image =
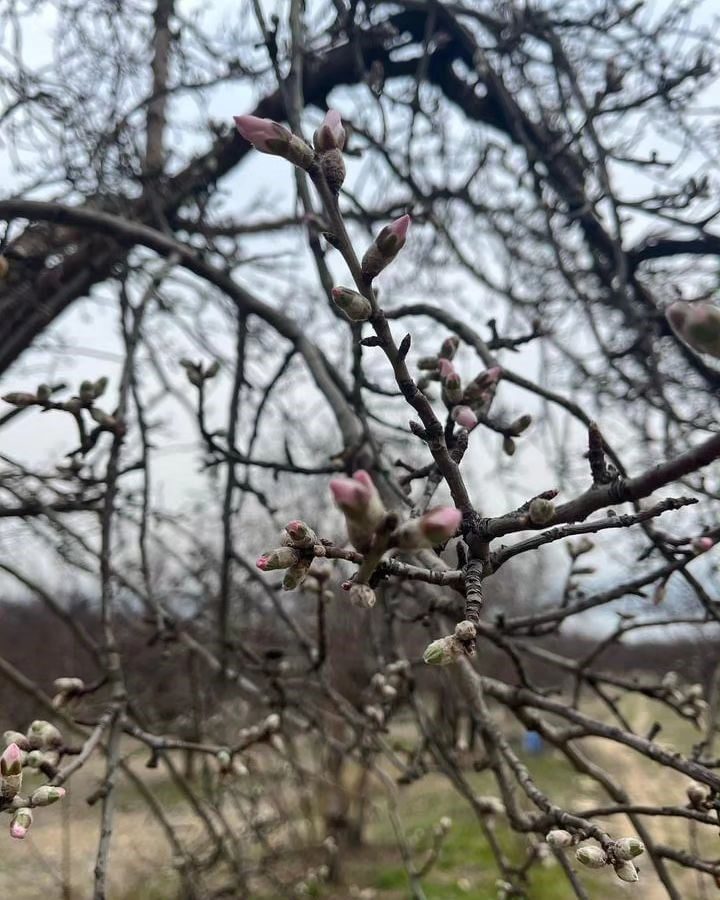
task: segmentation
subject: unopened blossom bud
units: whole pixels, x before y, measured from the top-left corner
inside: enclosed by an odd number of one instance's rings
[[[463,391],[461,379],[458,373],[454,372],[441,380],[442,386],[441,396],[446,406],[451,407],[462,402],[463,396]]]
[[[8,730],[3,733],[3,742],[6,748],[11,744],[15,743],[21,750],[26,751],[30,749],[29,741],[25,735],[16,731]]]
[[[696,555],[700,555],[706,552],[714,546],[714,539],[708,536],[703,536],[693,540],[691,545],[693,550]]]
[[[392,700],[396,699],[397,695],[397,690],[393,686],[388,684],[384,684],[381,688],[381,693],[384,698],[388,700]]]
[[[456,335],[452,335],[443,341],[439,354],[440,357],[445,359],[452,360],[456,354],[459,344],[459,339]]]
[[[281,723],[281,718],[279,714],[275,713],[270,713],[264,721],[263,726],[265,730],[271,733],[275,733],[280,729]]]
[[[321,154],[319,160],[320,167],[326,183],[333,194],[338,194],[346,178],[346,168],[342,152],[338,149],[333,149]]]
[[[454,507],[438,507],[417,518],[411,519],[401,525],[395,532],[394,539],[396,546],[402,549],[418,549],[444,543],[455,535],[462,519],[462,513]]]
[[[39,768],[42,763],[45,762],[45,755],[39,750],[32,750],[26,754],[25,763],[28,767],[35,768]]]
[[[625,882],[632,883],[638,882],[639,878],[637,869],[631,861],[622,861],[614,866],[615,872],[619,879]]]
[[[93,387],[93,394],[95,399],[96,399],[103,395],[107,387],[108,383],[108,377],[102,376],[94,382]]]
[[[592,846],[582,846],[577,849],[576,854],[577,861],[589,868],[601,868],[607,864],[608,860],[606,854],[600,847]]]
[[[297,564],[301,558],[298,553],[294,548],[287,546],[274,549],[265,554],[261,555],[256,561],[256,567],[263,571],[269,571],[279,569],[287,569]]]
[[[451,417],[460,427],[464,428],[469,432],[477,425],[478,420],[475,414],[469,406],[463,404],[454,406],[451,413]]]
[[[488,410],[493,398],[502,373],[501,367],[495,366],[481,373],[465,387],[464,400],[474,408],[482,408],[485,413]]]
[[[519,417],[511,423],[508,429],[513,436],[518,436],[524,432],[529,427],[532,422],[532,418],[528,413]]]
[[[59,730],[49,722],[44,720],[35,720],[31,724],[26,735],[31,746],[36,749],[43,749],[57,747],[63,745],[63,739]]]
[[[352,544],[362,552],[368,549],[376,530],[385,517],[385,508],[370,475],[365,470],[359,470],[350,478],[335,478],[330,481],[330,488],[335,502],[344,514],[349,538]]]
[[[20,775],[22,771],[23,752],[19,746],[14,743],[10,743],[6,748],[0,758],[0,774],[3,776],[13,776]]]
[[[691,347],[696,350],[720,358],[720,309],[711,303],[697,303],[675,302],[667,309],[667,318],[674,331]]]
[[[90,403],[95,399],[94,388],[94,383],[88,380],[84,380],[80,385],[78,394],[79,398],[82,403]]]
[[[204,374],[204,379],[212,379],[216,377],[220,370],[220,363],[218,360],[214,360],[206,370]]]
[[[343,312],[348,320],[358,322],[367,321],[370,317],[372,313],[372,307],[369,300],[358,292],[344,287],[333,287],[331,292],[334,304]]]
[[[549,500],[538,497],[531,501],[528,508],[528,516],[532,524],[537,525],[543,525],[547,524],[553,520],[555,516],[555,505]]]
[[[27,407],[37,403],[37,398],[35,394],[20,392],[12,392],[3,396],[2,399],[9,404],[19,407]]]
[[[32,806],[36,807],[43,806],[48,806],[58,801],[64,797],[66,792],[64,788],[50,785],[44,785],[34,791],[30,799]]]
[[[32,810],[26,807],[22,807],[16,810],[11,820],[10,829],[10,836],[16,839],[23,839],[27,833],[32,824],[33,818]]]
[[[630,860],[644,853],[645,849],[644,845],[639,839],[632,837],[626,837],[616,841],[614,845],[614,854],[616,858],[623,861]]]
[[[376,596],[374,591],[368,584],[354,583],[350,586],[349,596],[350,602],[355,606],[359,608],[372,608],[376,602]]]
[[[546,841],[548,845],[554,849],[560,849],[570,847],[574,842],[572,834],[566,830],[560,829],[553,829],[546,836]]]
[[[290,591],[295,589],[302,585],[306,578],[310,569],[312,563],[312,559],[307,559],[301,558],[293,565],[286,570],[282,584],[283,590]]]
[[[514,440],[508,436],[504,436],[502,448],[504,453],[509,456],[513,456],[516,450],[516,446]]]
[[[320,154],[334,149],[341,150],[345,147],[346,133],[342,123],[341,114],[336,110],[330,108],[327,112],[321,125],[315,132],[313,136],[313,144],[315,148]]]
[[[710,793],[709,788],[704,784],[697,782],[692,782],[688,787],[686,791],[690,804],[694,807],[702,807],[709,801]]]
[[[462,644],[452,635],[435,640],[428,645],[423,654],[423,660],[426,664],[441,666],[449,665],[457,661],[463,654]]]
[[[362,260],[361,266],[364,277],[369,281],[373,280],[395,257],[405,243],[408,230],[411,220],[410,215],[404,215],[383,228],[376,237],[375,241],[366,252]]]
[[[314,161],[314,154],[311,148],[301,139],[280,124],[272,120],[247,115],[234,117],[234,121],[239,133],[259,151],[284,158],[300,168],[308,170]]]
[[[283,543],[289,546],[300,549],[309,549],[319,542],[318,538],[314,530],[309,527],[303,520],[293,520],[288,522],[283,531]]]
[[[83,680],[77,677],[61,677],[54,680],[54,687],[57,691],[65,693],[76,693],[83,690],[85,686]]]
[[[500,799],[494,796],[477,796],[474,801],[474,805],[476,809],[480,814],[488,816],[500,815],[504,813],[505,809],[504,805]]]
[[[456,624],[454,632],[455,639],[464,643],[475,640],[476,636],[476,628],[472,621],[466,620],[462,620]]]

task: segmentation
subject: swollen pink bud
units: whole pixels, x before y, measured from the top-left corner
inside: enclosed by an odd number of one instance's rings
[[[10,743],[0,758],[0,773],[3,775],[19,775],[22,771],[22,766],[23,754],[19,746],[15,743]]]
[[[292,135],[290,131],[280,124],[270,119],[247,115],[233,117],[238,132],[259,151],[276,155],[278,142],[282,144],[289,144]]]
[[[285,569],[297,564],[300,558],[298,552],[289,546],[284,546],[272,550],[267,553],[260,556],[256,561],[256,566],[262,571],[269,571],[279,569]]]
[[[697,555],[701,554],[706,552],[714,546],[714,539],[708,536],[704,536],[694,539],[692,542],[692,548]]]
[[[281,156],[300,168],[307,170],[312,164],[314,160],[314,155],[312,150],[305,142],[279,123],[272,120],[249,115],[234,117],[235,124],[239,133],[259,151],[273,155]]]
[[[352,544],[363,552],[370,546],[374,534],[385,514],[384,506],[370,475],[365,470],[357,470],[351,478],[335,478],[330,481],[330,488],[335,502],[345,515],[348,535]]]
[[[478,424],[478,419],[470,407],[465,405],[459,405],[454,407],[451,414],[454,421],[460,426],[469,431],[473,429]]]
[[[397,248],[398,250],[404,245],[411,222],[411,218],[409,214],[406,214],[401,217],[393,221],[389,227],[390,233],[394,235],[400,242],[400,246]]]
[[[25,807],[21,807],[15,812],[11,821],[10,830],[11,837],[18,839],[23,839],[26,835],[32,823],[33,819],[32,809]]]
[[[346,133],[342,123],[341,114],[336,110],[330,109],[326,114],[320,127],[315,133],[313,139],[315,149],[320,153],[336,149],[341,151],[345,145]]]
[[[446,358],[440,358],[438,361],[437,367],[440,373],[441,379],[445,380],[447,378],[457,374],[452,362]]]
[[[447,541],[455,535],[460,525],[462,518],[461,511],[453,507],[439,507],[423,515],[420,520],[420,526],[423,534],[433,545]]]
[[[336,503],[343,511],[350,512],[360,512],[367,504],[369,497],[369,493],[366,487],[356,480],[349,478],[335,478],[330,480],[330,489]]]

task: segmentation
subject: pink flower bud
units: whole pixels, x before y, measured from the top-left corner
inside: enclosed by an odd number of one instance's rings
[[[303,520],[293,520],[285,526],[283,534],[283,544],[298,548],[305,549],[312,547],[319,542],[317,535]]]
[[[288,145],[292,136],[291,132],[279,123],[269,119],[248,115],[233,117],[238,132],[259,151],[271,154],[282,155],[277,153],[278,146],[283,144]]]
[[[443,341],[439,355],[441,358],[445,358],[451,361],[455,355],[459,345],[459,339],[456,335],[452,335]]]
[[[15,812],[11,821],[10,830],[11,837],[18,839],[23,839],[26,835],[32,823],[33,819],[32,809],[25,807],[21,807]]]
[[[426,539],[433,544],[445,542],[455,535],[460,525],[462,518],[461,511],[453,507],[439,507],[424,514],[420,520],[421,530]]]
[[[284,546],[272,550],[256,559],[256,566],[262,571],[268,571],[288,568],[297,564],[299,560],[299,554],[292,547]]]
[[[407,234],[411,221],[410,216],[406,214],[383,228],[379,233],[374,242],[364,255],[361,266],[363,274],[368,281],[373,280],[394,258],[405,243]]]
[[[341,114],[336,110],[330,109],[326,114],[320,128],[314,133],[313,142],[316,150],[321,153],[336,149],[341,151],[344,147],[346,138],[346,133],[342,123]]]
[[[469,431],[473,429],[477,424],[478,420],[471,408],[465,405],[459,405],[454,407],[451,414],[453,419],[459,426],[464,428]]]
[[[254,116],[246,115],[234,117],[235,124],[239,133],[259,151],[285,158],[295,165],[306,170],[314,163],[314,154],[312,150],[303,140],[275,121]]]
[[[446,358],[440,358],[438,362],[437,367],[440,373],[441,379],[445,380],[447,378],[457,374],[452,362]]]
[[[351,478],[335,478],[330,481],[330,488],[335,502],[345,515],[348,535],[352,544],[363,553],[370,545],[375,531],[385,516],[384,506],[370,475],[365,470],[357,470]]]
[[[22,773],[22,766],[23,754],[19,746],[15,743],[10,743],[0,758],[0,773],[5,776],[18,775]]]
[[[692,542],[692,550],[698,555],[706,552],[714,546],[714,539],[708,536],[705,536],[694,539]]]

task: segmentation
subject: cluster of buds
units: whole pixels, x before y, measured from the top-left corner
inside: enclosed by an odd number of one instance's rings
[[[392,703],[397,697],[403,681],[407,675],[410,669],[410,664],[408,660],[404,659],[392,662],[386,665],[383,671],[376,672],[372,677],[370,681],[370,687],[379,697],[383,702]]]
[[[596,846],[582,846],[577,849],[576,854],[577,861],[588,868],[602,868],[611,864],[619,880],[629,883],[636,883],[639,879],[638,870],[632,860],[644,853],[645,847],[641,841],[633,837],[626,837],[608,844],[604,849]]]
[[[308,170],[312,165],[315,159],[315,155],[311,147],[301,138],[295,135],[282,125],[272,120],[249,115],[233,117],[236,127],[241,136],[261,152],[282,157],[303,170]]]
[[[662,678],[660,686],[660,693],[663,699],[673,702],[684,716],[698,720],[703,717],[707,711],[709,705],[705,699],[703,686],[699,682],[683,686],[677,673],[669,670]]]
[[[382,228],[371,245],[364,254],[361,264],[362,273],[365,279],[370,282],[391,263],[405,244],[408,231],[412,218],[406,214]]]
[[[338,194],[345,179],[346,171],[342,152],[345,145],[346,135],[339,112],[330,108],[326,114],[322,124],[315,132],[313,136],[313,143],[317,156],[318,162],[326,183],[334,194]]]
[[[675,302],[667,309],[667,318],[672,328],[685,343],[696,351],[709,354],[716,358],[720,358],[720,308],[712,304],[706,303]]]
[[[456,662],[464,656],[474,656],[475,648],[476,629],[474,624],[466,619],[456,625],[454,633],[431,642],[424,651],[423,658],[425,664],[441,666],[449,665]]]
[[[285,526],[281,535],[281,546],[261,555],[256,561],[256,566],[263,571],[286,569],[283,584],[283,590],[293,590],[302,585],[309,573],[315,554],[324,555],[324,548],[314,531],[302,520],[293,520]]]
[[[238,776],[247,776],[249,773],[247,767],[233,756],[229,749],[223,748],[216,753],[216,758],[218,765],[218,770],[221,777]]]
[[[62,744],[62,737],[57,729],[49,723],[39,720],[31,724],[26,735],[12,730],[4,733],[5,750],[0,757],[0,808],[11,814],[10,833],[13,838],[24,839],[33,821],[33,808],[48,806],[60,800],[65,794],[64,788],[48,784],[38,787],[28,798],[20,795],[23,778],[23,767],[33,767],[32,755],[43,757],[42,750],[51,750],[57,763],[57,750]]]
[[[207,380],[213,379],[218,374],[220,367],[220,363],[215,359],[206,369],[201,362],[195,362],[183,357],[180,361],[180,365],[185,370],[188,381],[195,387],[200,387]]]

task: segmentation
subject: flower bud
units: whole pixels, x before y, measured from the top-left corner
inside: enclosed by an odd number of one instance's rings
[[[513,456],[515,452],[516,447],[515,443],[511,437],[505,436],[503,440],[502,448],[504,453],[509,456]]]
[[[394,542],[400,549],[418,549],[443,543],[455,536],[463,516],[460,511],[453,507],[439,507],[426,513],[420,517],[409,520],[401,525],[394,534]]]
[[[270,713],[264,721],[263,726],[266,731],[270,733],[275,733],[281,728],[281,719],[278,713]]]
[[[208,367],[204,373],[204,377],[206,380],[215,378],[220,370],[220,363],[218,360],[214,360]]]
[[[35,394],[20,392],[13,392],[5,395],[1,398],[7,403],[21,408],[30,406],[37,403],[37,398]]]
[[[365,253],[361,265],[363,276],[369,281],[373,280],[395,257],[405,243],[408,230],[411,220],[410,215],[404,215],[382,229],[377,236],[375,241]]]
[[[330,108],[327,112],[321,125],[315,132],[313,136],[313,144],[316,150],[321,154],[334,149],[341,150],[345,147],[346,133],[342,123],[341,114],[336,110]]]
[[[283,544],[300,549],[310,549],[319,542],[317,535],[303,520],[291,520],[285,527],[283,531]]]
[[[343,287],[333,287],[331,292],[334,304],[343,312],[348,320],[358,322],[367,321],[370,317],[372,313],[372,307],[370,301],[365,297],[356,291]]]
[[[474,641],[476,637],[476,628],[472,621],[466,620],[462,620],[455,625],[454,636],[458,641],[464,642]]]
[[[452,360],[456,353],[459,346],[459,338],[455,335],[451,335],[443,341],[439,354],[440,357],[445,359]]]
[[[335,478],[330,481],[330,488],[335,502],[344,514],[349,538],[352,544],[362,552],[369,548],[376,530],[385,516],[384,506],[370,475],[363,470],[359,470],[350,478]]]
[[[350,586],[349,596],[350,602],[355,606],[361,608],[373,608],[376,602],[376,596],[374,591],[368,584],[354,583]]]
[[[48,806],[56,802],[64,797],[66,792],[64,788],[50,785],[44,785],[34,791],[30,799],[32,806],[36,807],[41,806]]]
[[[9,730],[4,732],[3,737],[3,742],[6,747],[13,743],[17,744],[20,749],[26,751],[30,749],[30,745],[26,736],[20,732]]]
[[[423,654],[423,661],[429,665],[445,666],[454,663],[463,655],[463,651],[461,643],[452,635],[435,640],[430,643],[425,650]]]
[[[674,331],[681,337],[683,341],[696,351],[709,354],[720,359],[720,309],[711,303],[696,303],[676,302],[669,307],[666,314],[669,322]]]
[[[0,774],[3,776],[16,776],[22,773],[23,752],[19,746],[11,742],[0,757]]]
[[[293,565],[286,570],[282,585],[283,590],[290,591],[295,589],[301,585],[306,579],[312,563],[312,559],[307,559],[301,558]]]
[[[644,853],[645,849],[644,845],[639,839],[632,837],[626,837],[616,841],[614,845],[614,854],[617,859],[624,861],[630,860]]]
[[[571,833],[562,829],[553,829],[546,836],[546,843],[555,850],[570,847],[575,842]]]
[[[497,388],[497,384],[502,374],[502,370],[500,366],[495,366],[481,373],[472,381],[466,387],[464,393],[464,400],[475,409],[480,409],[484,412],[488,411]]]
[[[83,690],[85,686],[83,680],[77,677],[61,677],[54,680],[54,687],[58,692],[69,693],[75,693]]]
[[[232,771],[232,757],[229,751],[221,748],[216,754],[216,758],[218,763],[219,769],[222,774],[226,774]]]
[[[234,117],[234,121],[239,133],[259,151],[284,158],[300,168],[308,170],[314,161],[314,154],[311,148],[300,138],[278,123],[272,120],[247,115]]]
[[[96,399],[103,395],[107,387],[108,383],[108,377],[102,376],[94,382],[93,387],[93,394],[95,399]]]
[[[36,720],[31,723],[27,733],[27,737],[31,747],[35,749],[43,749],[57,747],[63,745],[63,739],[59,730],[49,722],[42,720]]]
[[[261,555],[256,561],[256,567],[263,571],[269,571],[279,569],[287,569],[298,564],[300,557],[298,552],[291,547],[286,546],[274,549],[265,554]]]
[[[576,854],[576,859],[583,865],[590,868],[601,868],[609,862],[605,853],[600,847],[592,846],[582,846],[577,849]]]
[[[614,865],[614,870],[619,879],[623,880],[625,882],[634,883],[639,881],[639,877],[637,869],[631,861],[623,861]]]
[[[45,755],[39,750],[32,750],[26,755],[25,763],[28,767],[35,768],[39,768],[42,763],[45,762]]]
[[[454,406],[451,413],[451,417],[460,427],[464,428],[469,432],[477,425],[478,420],[475,414],[469,406],[463,404]]]
[[[85,380],[80,385],[78,394],[81,402],[85,404],[92,402],[95,398],[93,381]]]
[[[333,149],[321,154],[319,159],[320,167],[326,183],[332,193],[337,195],[345,180],[346,174],[346,169],[342,152],[338,149]]]
[[[691,546],[693,551],[696,555],[700,555],[706,552],[714,546],[714,539],[708,536],[703,536],[693,540]]]
[[[442,390],[441,395],[444,403],[449,407],[459,404],[463,399],[463,391],[461,379],[458,373],[453,371],[445,377],[441,377]]]
[[[686,792],[691,805],[696,808],[704,806],[709,801],[710,795],[710,791],[707,786],[698,782],[692,782],[688,787]]]
[[[17,839],[23,839],[27,833],[32,824],[33,818],[32,809],[23,807],[15,811],[11,820],[10,829],[10,837]]]
[[[543,525],[547,524],[553,520],[555,516],[555,506],[551,501],[538,497],[531,501],[528,508],[528,516],[532,524],[537,525]]]
[[[532,422],[532,418],[528,413],[519,417],[511,423],[508,429],[512,436],[518,436],[524,432],[529,427]]]

